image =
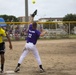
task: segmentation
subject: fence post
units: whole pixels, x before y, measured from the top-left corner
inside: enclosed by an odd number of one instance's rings
[[[56,31],[57,29],[57,23],[55,24],[56,26]],[[56,32],[56,39],[57,37],[57,30]]]
[[[49,31],[50,29],[50,22],[49,24]]]
[[[70,21],[69,23],[69,36],[70,34]]]

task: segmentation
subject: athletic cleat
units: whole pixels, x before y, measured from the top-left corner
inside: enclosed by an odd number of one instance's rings
[[[44,69],[40,69],[40,73],[42,73],[46,71]]]
[[[16,72],[20,71],[20,67],[16,67],[15,72]]]
[[[35,17],[36,14],[37,16],[37,9],[33,12],[34,13],[30,15],[33,17]]]

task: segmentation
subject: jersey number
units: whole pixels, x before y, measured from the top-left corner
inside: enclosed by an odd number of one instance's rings
[[[32,36],[32,34],[29,34],[28,37],[31,38]]]

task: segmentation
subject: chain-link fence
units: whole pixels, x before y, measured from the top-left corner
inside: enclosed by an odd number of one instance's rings
[[[45,39],[56,39],[69,38],[76,38],[76,21],[71,21],[73,22],[69,21],[67,22],[38,22],[37,21],[38,25],[37,29],[41,31],[43,29],[47,31],[47,32],[44,37],[40,37],[40,38]],[[7,32],[11,39],[12,40],[25,40],[27,36],[27,31],[29,24],[28,22],[6,22],[7,26],[2,28],[6,29]]]

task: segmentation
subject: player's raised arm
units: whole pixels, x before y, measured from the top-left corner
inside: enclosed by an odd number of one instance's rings
[[[32,27],[32,23],[34,22],[34,18],[36,14],[37,16],[37,9],[31,14],[30,15],[30,21],[29,19],[30,24],[26,32],[26,34],[31,27]]]
[[[35,15],[37,15],[37,8],[30,16],[30,22],[31,24],[34,20]]]

